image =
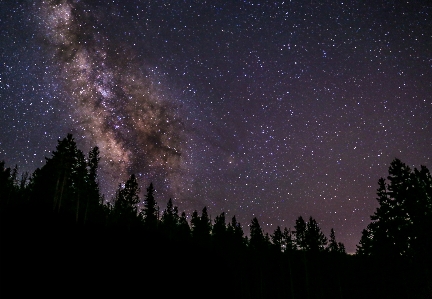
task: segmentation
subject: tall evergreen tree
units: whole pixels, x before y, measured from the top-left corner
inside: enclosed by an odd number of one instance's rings
[[[115,201],[113,209],[113,213],[117,223],[122,226],[126,226],[130,229],[132,227],[137,225],[138,221],[138,217],[137,210],[138,212],[139,195],[140,189],[137,182],[136,178],[133,173],[123,186],[120,185],[118,189],[116,194]]]
[[[329,252],[338,252],[338,244],[335,237],[335,233],[333,228],[331,228],[329,243],[327,248]]]
[[[244,234],[243,230],[240,223],[238,222],[237,221],[235,215],[234,215],[230,223],[228,223],[227,230],[228,241],[233,250],[238,250],[244,246],[245,245]]]
[[[188,243],[191,237],[191,231],[185,212],[182,212],[182,213],[178,221],[178,238],[181,242]]]
[[[224,248],[227,244],[227,230],[225,217],[225,213],[223,211],[220,215],[215,218],[213,227],[212,228],[212,237],[213,243],[216,248]]]
[[[338,252],[342,254],[346,254],[346,251],[345,246],[342,242],[338,242]]]
[[[200,219],[201,225],[202,223],[203,233],[206,235],[210,235],[211,231],[211,220],[208,214],[207,207],[204,207],[202,211],[202,213]]]
[[[328,251],[334,253],[345,253],[345,247],[343,243],[339,242],[336,241],[335,233],[333,228],[332,227],[330,234],[330,239],[327,248]]]
[[[154,190],[153,185],[151,182],[149,186],[147,189],[147,194],[145,195],[144,204],[143,215],[144,219],[144,223],[147,229],[151,231],[155,230],[157,226],[158,222],[157,207],[156,201],[154,197]]]
[[[302,217],[303,216],[299,216],[296,220],[295,227],[294,225],[295,230],[294,232],[296,245],[299,250],[306,250],[306,223]]]
[[[169,239],[173,239],[177,230],[177,227],[179,219],[178,211],[177,207],[173,207],[172,199],[170,198],[167,204],[167,208],[163,211],[161,219],[161,225],[162,229],[165,234]]]
[[[413,176],[414,192],[413,196],[416,200],[411,208],[411,216],[412,222],[408,234],[410,245],[412,247],[413,255],[416,255],[420,259],[427,259],[432,262],[431,254],[432,250],[432,176],[426,166],[421,165],[420,170],[415,168]]]
[[[306,225],[305,240],[306,246],[306,250],[307,250],[311,252],[320,252],[325,250],[325,247],[327,243],[327,239],[319,227],[318,224],[314,218],[310,217],[310,218]]]
[[[267,245],[265,236],[257,218],[255,217],[254,217],[251,222],[250,227],[250,241],[249,243],[251,248],[257,250],[264,250],[266,246]]]
[[[75,162],[78,160],[77,155],[78,150],[74,139],[71,134],[68,134],[67,137],[60,141],[56,149],[53,153],[53,157],[47,161],[47,167],[51,161],[52,162],[56,178],[54,198],[54,203],[53,208],[59,212],[62,208],[62,207],[68,204],[71,197],[72,186],[71,177],[75,167]]]
[[[55,151],[52,152],[52,157],[46,159],[45,165],[40,169],[36,169],[32,176],[28,185],[29,194],[29,198],[38,203],[38,208],[45,207],[50,204],[52,208],[57,213],[61,212],[65,215],[74,215],[76,220],[81,219],[85,205],[83,205],[88,195],[87,190],[89,179],[86,162],[82,151],[78,149],[75,141],[72,135],[68,134],[64,139],[58,141]]]
[[[0,206],[7,205],[11,198],[15,196],[14,194],[15,188],[13,171],[9,167],[5,167],[5,162],[0,160]]]
[[[100,158],[100,152],[98,147],[96,146],[89,152],[87,161],[88,175],[88,184],[86,192],[87,192],[87,199],[85,209],[84,222],[86,222],[90,214],[96,214],[102,211],[100,208],[101,201],[101,197],[98,180],[98,169]]]
[[[211,222],[207,212],[207,207],[204,207],[201,215],[199,218],[197,211],[195,210],[192,215],[191,223],[192,229],[192,236],[195,242],[201,245],[202,246],[209,246],[210,244],[211,230]]]
[[[358,245],[356,245],[356,254],[359,255],[364,256],[368,256],[372,254],[373,246],[373,234],[370,223],[367,228],[363,229],[362,233],[361,238]]]
[[[283,243],[284,251],[292,251],[297,250],[296,242],[295,241],[295,237],[293,233],[291,230],[285,227],[283,233]]]
[[[363,232],[360,243],[357,247],[357,254],[383,256],[400,256],[411,257],[426,256],[428,251],[432,250],[430,233],[424,233],[432,230],[432,179],[428,169],[422,165],[420,170],[414,169],[414,172],[405,164],[398,159],[394,159],[389,166],[388,184],[384,178],[379,179],[378,183],[379,187],[377,191],[379,206],[371,217],[372,222],[368,226]]]
[[[274,246],[277,250],[279,252],[281,252],[283,248],[283,234],[279,225],[277,227],[274,232],[271,236],[271,239]]]
[[[200,221],[199,215],[197,210],[194,210],[191,216],[191,222],[190,220],[192,234],[194,237],[195,239],[197,236],[197,232],[199,229],[199,225],[200,225],[199,221]]]
[[[76,156],[76,160],[74,168],[71,177],[73,185],[73,191],[75,206],[75,220],[77,223],[85,212],[85,207],[88,199],[89,193],[88,194],[89,179],[87,169],[87,164],[84,156],[81,151],[77,151]]]

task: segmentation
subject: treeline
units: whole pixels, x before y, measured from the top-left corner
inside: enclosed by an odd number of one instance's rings
[[[277,227],[273,234],[264,233],[257,218],[252,219],[250,226],[250,239],[245,235],[242,227],[233,216],[227,224],[225,213],[221,213],[212,221],[205,206],[200,214],[195,210],[188,221],[185,212],[180,214],[177,206],[169,199],[167,206],[161,213],[154,196],[154,188],[151,182],[142,201],[140,197],[140,188],[136,177],[133,173],[126,182],[120,184],[113,199],[107,202],[100,193],[97,177],[98,166],[100,158],[99,150],[96,146],[86,155],[78,149],[73,137],[70,133],[65,139],[59,141],[56,150],[52,152],[52,157],[46,159],[46,164],[31,175],[24,173],[18,179],[18,168],[5,168],[5,162],[0,162],[1,174],[1,183],[0,190],[2,206],[25,204],[33,205],[34,210],[49,211],[77,224],[84,225],[89,223],[106,226],[111,229],[136,231],[140,230],[147,235],[158,235],[169,240],[192,242],[196,245],[207,247],[214,246],[218,248],[235,244],[257,250],[273,248],[278,251],[288,251],[301,250],[313,252],[322,252],[345,253],[344,244],[336,242],[334,230],[330,231],[330,241],[321,231],[316,220],[311,217],[307,223],[301,216],[296,221],[295,230]],[[143,208],[139,209],[140,203],[143,203]]]
[[[294,229],[277,227],[272,234],[265,233],[255,217],[249,225],[249,237],[235,216],[228,220],[224,212],[211,219],[206,208],[192,213],[190,219],[169,200],[166,207],[160,212],[154,194],[154,186],[150,183],[142,200],[138,182],[134,175],[119,186],[113,199],[108,202],[100,192],[97,173],[100,156],[98,148],[94,148],[86,155],[79,149],[70,133],[57,146],[43,167],[30,174],[18,174],[18,168],[7,168],[4,161],[0,163],[0,190],[1,250],[2,286],[9,285],[19,281],[34,282],[35,289],[45,292],[55,286],[79,289],[93,287],[96,280],[104,281],[114,276],[115,286],[132,285],[152,286],[145,293],[149,295],[158,288],[164,291],[160,295],[173,296],[182,289],[190,293],[192,297],[271,298],[428,298],[432,289],[430,268],[432,220],[432,179],[426,167],[413,171],[396,158],[389,168],[389,184],[383,179],[379,179],[378,200],[380,206],[371,218],[372,222],[364,231],[355,256],[346,255],[344,244],[336,241],[334,229],[326,238],[313,216],[306,221],[300,216],[296,219]],[[57,283],[45,285],[38,275],[38,269],[48,269],[48,279]]]
[[[388,179],[380,178],[378,182],[377,199],[379,206],[371,217],[372,222],[363,230],[361,239],[357,249],[357,254],[361,255],[383,257],[397,257],[402,256],[410,259],[422,261],[431,260],[432,254],[432,180],[431,175],[427,167],[423,166],[419,169],[415,168],[413,170],[399,159],[395,159],[390,163]]]

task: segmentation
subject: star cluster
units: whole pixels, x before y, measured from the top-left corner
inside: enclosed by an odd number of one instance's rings
[[[378,178],[386,176],[389,163],[396,157],[415,168],[424,165],[431,169],[432,128],[432,5],[426,1],[349,1],[139,1],[38,0],[0,4],[1,36],[0,96],[1,110],[0,158],[29,172],[41,166],[58,139],[72,132],[80,146],[86,149],[98,144],[103,158],[100,179],[104,192],[109,195],[131,173],[137,174],[143,187],[153,182],[162,208],[170,195],[179,209],[187,212],[207,206],[212,217],[223,211],[238,218],[245,227],[255,215],[266,231],[272,232],[277,225],[291,227],[298,216],[314,216],[327,236],[334,227],[338,241],[344,242],[349,252],[353,251],[376,206],[375,194]]]

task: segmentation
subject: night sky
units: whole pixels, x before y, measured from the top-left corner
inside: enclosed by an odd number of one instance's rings
[[[412,167],[426,166],[432,170],[432,3],[428,1],[178,1],[100,0],[12,1],[0,1],[0,159],[11,167],[18,163],[19,170],[32,172],[43,164],[59,140],[71,132],[84,153],[97,144],[102,152],[100,183],[106,198],[132,173],[137,174],[143,191],[153,181],[158,202],[163,209],[169,197],[187,214],[207,206],[212,218],[224,211],[231,217],[235,214],[246,232],[254,215],[269,234],[279,225],[293,228],[297,216],[315,217],[326,236],[334,227],[337,240],[345,243],[348,252],[352,252],[377,205],[376,192],[378,178],[387,176],[388,165],[396,157]]]

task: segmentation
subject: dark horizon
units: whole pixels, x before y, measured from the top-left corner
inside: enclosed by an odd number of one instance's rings
[[[124,298],[127,293],[152,294],[157,290],[163,290],[165,296],[175,297],[181,288],[187,291],[189,297],[234,298],[360,298],[429,298],[431,289],[432,209],[432,176],[427,168],[412,169],[399,159],[394,159],[388,167],[388,179],[379,179],[378,206],[362,235],[355,255],[347,255],[345,245],[338,240],[334,230],[327,237],[314,217],[297,217],[293,228],[277,228],[272,234],[266,234],[257,218],[242,226],[235,217],[230,218],[223,213],[211,218],[206,207],[199,211],[195,210],[189,219],[170,199],[165,208],[160,207],[155,197],[155,190],[152,183],[145,189],[142,208],[138,206],[140,189],[136,176],[132,175],[118,187],[112,204],[104,203],[98,184],[99,162],[103,159],[97,146],[86,155],[79,149],[72,135],[60,140],[45,165],[30,175],[19,176],[17,168],[11,169],[0,160],[0,262],[2,277],[0,284],[1,294],[55,293],[56,297],[63,292],[89,293],[89,289],[97,289],[99,295],[119,287]],[[107,280],[113,280],[113,286],[105,287]]]

